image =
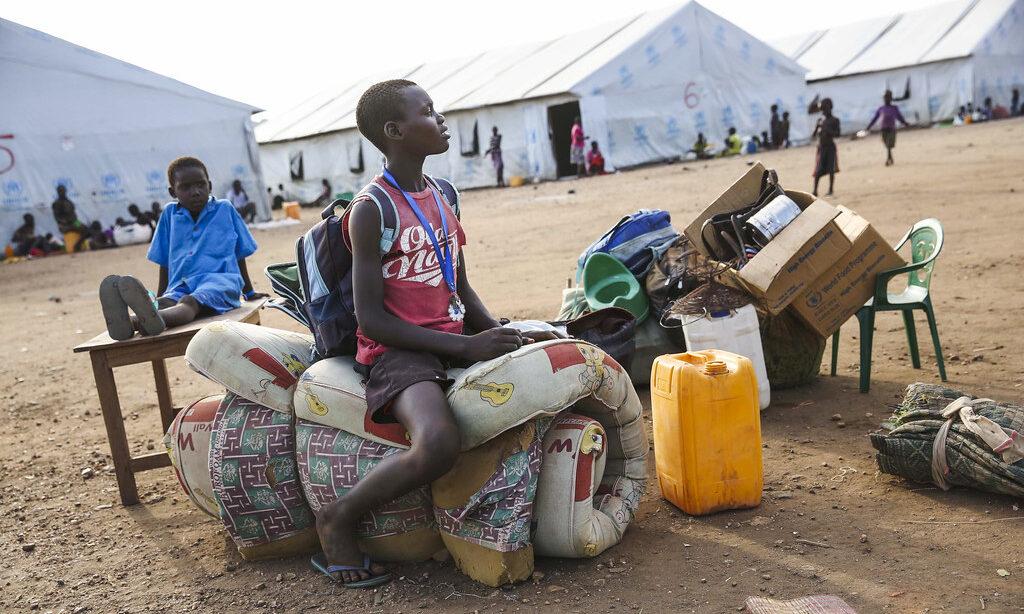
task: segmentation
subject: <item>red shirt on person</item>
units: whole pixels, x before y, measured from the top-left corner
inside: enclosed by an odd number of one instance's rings
[[[400,190],[395,189],[379,175],[372,180],[388,193],[397,207],[399,219],[399,233],[389,252],[382,257],[383,295],[384,308],[393,315],[414,325],[455,334],[463,333],[463,321],[452,321],[449,314],[450,291],[444,280],[439,262],[432,242]],[[449,233],[447,238],[453,261],[453,267],[457,272],[461,248],[466,242],[465,233],[460,223],[442,195],[438,193]],[[444,249],[442,228],[433,190],[428,184],[427,190],[409,193],[434,229],[440,246]],[[361,327],[357,332],[357,363],[370,365],[389,348],[363,335]],[[351,246],[346,223],[343,227],[346,242]]]

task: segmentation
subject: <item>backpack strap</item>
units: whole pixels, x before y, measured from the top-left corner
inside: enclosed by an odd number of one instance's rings
[[[436,189],[440,192],[454,213],[457,219],[461,221],[460,194],[453,184],[446,179],[440,178],[435,178],[428,175],[424,175],[425,179]]]
[[[371,200],[378,208],[380,219],[380,252],[382,256],[389,252],[398,236],[400,223],[397,207],[388,192],[372,181],[353,198],[352,203],[364,198]],[[351,211],[351,206],[345,212]]]

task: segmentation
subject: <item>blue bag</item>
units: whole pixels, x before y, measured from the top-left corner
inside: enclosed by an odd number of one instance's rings
[[[640,210],[623,218],[599,239],[593,243],[579,256],[576,277],[577,285],[579,283],[585,263],[592,254],[599,252],[608,253],[622,262],[638,278],[644,277],[654,263],[680,234],[672,227],[669,213],[662,210]]]

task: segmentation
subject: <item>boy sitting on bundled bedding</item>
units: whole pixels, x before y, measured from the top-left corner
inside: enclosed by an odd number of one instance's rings
[[[244,259],[256,251],[257,245],[245,224],[230,202],[211,198],[212,187],[205,164],[193,157],[180,157],[168,166],[169,194],[177,200],[163,208],[147,257],[160,267],[157,300],[153,299],[143,284],[135,277],[113,275],[106,277],[100,285],[100,300],[109,335],[116,340],[130,339],[137,330],[144,335],[155,335],[170,327],[181,326],[201,317],[223,313],[240,306],[239,296],[244,294],[246,300],[254,300],[268,296],[254,291]]]
[[[451,383],[445,367],[453,361],[477,362],[498,357],[535,340],[556,338],[549,333],[524,333],[499,326],[470,285],[461,251],[466,234],[445,196],[422,174],[425,157],[448,151],[448,129],[428,94],[412,81],[394,80],[372,85],[359,99],[355,115],[359,131],[387,157],[383,172],[372,180],[397,206],[400,235],[386,254],[380,254],[381,218],[376,203],[362,193],[351,203],[343,232],[352,251],[353,296],[358,323],[356,360],[366,379],[365,396],[371,421],[400,423],[410,435],[411,449],[386,458],[349,492],[319,512],[316,527],[326,556],[321,570],[348,587],[369,587],[389,581],[390,575],[359,549],[354,532],[359,519],[366,513],[446,474],[453,465],[460,446],[460,435],[444,391]],[[467,335],[462,324],[476,333]]]

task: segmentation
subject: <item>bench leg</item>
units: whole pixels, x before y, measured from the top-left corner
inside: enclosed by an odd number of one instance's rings
[[[114,375],[104,352],[91,352],[90,355],[101,408],[122,504],[126,506],[138,504],[139,500],[135,477],[131,467],[131,455],[126,436]]]
[[[152,361],[152,363],[159,408],[161,416],[162,433],[166,433],[175,417],[175,410],[173,404],[165,360],[161,359]]]

